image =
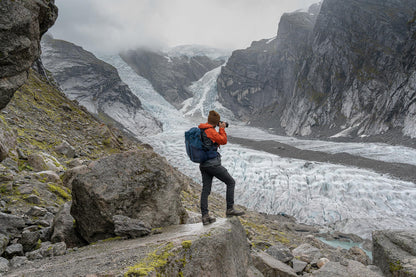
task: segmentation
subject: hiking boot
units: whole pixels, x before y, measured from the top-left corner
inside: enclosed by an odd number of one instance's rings
[[[244,215],[246,213],[243,211],[236,210],[233,208],[231,209],[227,209],[226,211],[226,215],[227,217],[238,216]]]
[[[205,225],[213,223],[216,221],[216,218],[208,216],[210,215],[208,214],[202,216],[202,221],[203,225]]]

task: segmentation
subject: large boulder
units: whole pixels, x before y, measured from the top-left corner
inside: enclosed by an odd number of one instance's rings
[[[199,238],[182,241],[179,249],[172,247],[172,250],[168,257],[166,265],[159,268],[154,268],[156,275],[160,274],[163,276],[186,276],[190,277],[195,276],[246,276],[250,265],[249,245],[245,231],[237,217],[226,220],[222,219],[211,225],[209,231],[203,225],[202,230],[206,229],[205,234],[200,235]],[[142,265],[144,270],[148,266],[152,266],[153,262],[144,260],[138,265]],[[193,224],[192,228],[198,229],[202,224]],[[138,276],[132,274],[126,276]]]
[[[299,246],[292,251],[292,254],[296,257],[297,257],[302,261],[309,263],[316,263],[322,256],[322,255],[321,251],[317,248],[309,244],[306,243]]]
[[[54,4],[54,0],[16,0],[14,1],[0,1],[0,103],[0,109],[2,109],[8,104],[14,93],[26,80],[28,76],[28,71],[34,61],[38,59],[40,55],[40,38],[54,23],[57,17],[58,9]]]
[[[141,221],[137,219],[132,219],[128,217],[121,215],[115,215],[113,218],[115,229],[115,234],[118,236],[124,237],[133,238],[139,237],[147,235],[151,233],[151,229],[146,224]]]
[[[17,216],[0,212],[0,234],[3,234],[11,238],[13,238],[19,235],[22,231],[25,226],[25,223],[22,217]]]
[[[286,277],[297,276],[296,271],[286,264],[276,259],[265,252],[256,252],[258,253],[253,253],[252,258],[253,256],[253,262],[256,268],[265,276],[277,276]]]
[[[372,235],[373,237],[373,260],[374,264],[381,268],[383,272],[386,276],[416,276],[416,229],[411,230],[392,230],[374,231]]]
[[[325,264],[322,268],[318,270],[313,272],[311,276],[316,277],[331,277],[335,276],[340,277],[359,277],[363,276],[370,277],[382,277],[383,275],[375,269],[369,266],[366,266],[359,262],[352,260],[346,260],[342,263],[338,262],[329,262]]]
[[[282,244],[282,243],[277,242],[275,243],[277,244],[273,245],[266,250],[266,253],[270,255],[276,259],[284,263],[286,263],[292,260],[294,257],[291,252],[289,248]]]
[[[138,219],[152,228],[182,223],[186,222],[186,213],[181,202],[180,193],[185,185],[186,177],[167,163],[167,161],[152,151],[146,150],[136,150],[112,155],[97,161],[89,165],[90,172],[77,174],[72,183],[72,197],[73,201],[71,212],[76,221],[76,225],[82,237],[89,242],[104,239],[115,235],[115,229],[113,216],[122,215],[134,219]]]

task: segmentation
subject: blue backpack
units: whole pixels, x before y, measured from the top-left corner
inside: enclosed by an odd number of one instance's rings
[[[189,130],[185,132],[185,142],[186,150],[187,154],[191,160],[196,163],[202,163],[210,159],[215,158],[218,154],[215,147],[208,147],[204,145],[202,136],[204,131],[197,127],[194,127]]]

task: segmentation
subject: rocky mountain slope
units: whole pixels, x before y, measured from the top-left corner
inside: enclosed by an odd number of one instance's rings
[[[199,80],[205,73],[219,66],[225,62],[225,56],[212,56],[212,51],[207,51],[211,49],[203,49],[198,51],[192,47],[191,51],[196,55],[189,55],[189,49],[181,48],[171,49],[168,53],[144,49],[133,50],[122,53],[121,56],[125,62],[131,66],[139,75],[149,80],[157,92],[158,92],[169,102],[179,109],[183,101],[189,98],[193,95],[187,88],[193,82]],[[188,55],[184,55],[186,51]]]
[[[108,64],[98,59],[91,53],[71,43],[65,41],[53,39],[51,36],[45,35],[42,40],[42,60],[46,68],[51,71],[54,78],[67,96],[72,100],[76,100],[82,105],[86,107],[90,112],[99,116],[114,120],[123,128],[136,135],[155,134],[161,130],[161,124],[143,109],[140,101],[137,96],[132,93],[127,85],[122,82],[115,68]]]
[[[2,16],[0,18],[0,43],[1,47],[0,58],[0,109],[4,108],[10,100],[15,92],[27,79],[28,71],[32,64],[40,55],[40,41],[42,34],[46,32],[54,23],[58,14],[58,9],[54,4],[54,0],[43,0],[39,1],[29,0],[18,0],[16,1],[0,1],[0,12]]]
[[[256,125],[274,128],[278,131],[291,135],[314,136],[362,136],[382,134],[388,132],[399,132],[403,136],[416,137],[414,95],[416,72],[414,64],[415,54],[414,49],[416,42],[414,34],[416,2],[406,0],[392,1],[356,0],[352,1],[325,0],[320,7],[315,5],[307,12],[296,12],[282,16],[277,35],[274,40],[255,42],[248,49],[235,51],[222,71],[218,79],[219,99],[242,118]]]

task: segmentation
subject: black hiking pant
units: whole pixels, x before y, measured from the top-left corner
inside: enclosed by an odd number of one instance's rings
[[[209,210],[208,209],[208,196],[210,195],[211,191],[213,177],[217,178],[226,184],[227,187],[226,192],[226,199],[227,209],[232,209],[234,204],[234,195],[235,181],[228,172],[226,168],[221,165],[217,165],[219,166],[199,167],[202,175],[202,181],[203,185],[201,195],[200,206],[202,215],[208,214]]]

